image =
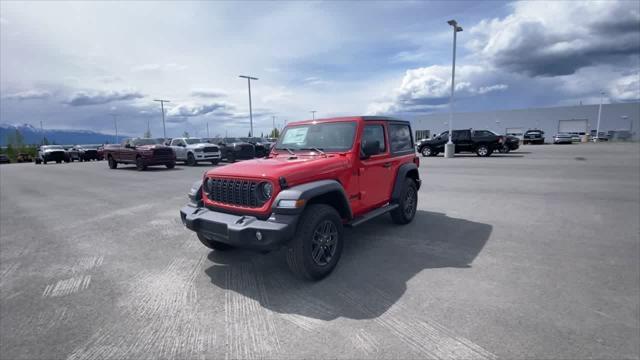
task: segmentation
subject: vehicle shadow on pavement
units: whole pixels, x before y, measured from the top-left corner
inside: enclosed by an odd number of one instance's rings
[[[171,169],[169,169],[164,166],[151,166],[146,168],[145,168],[144,172],[165,171],[170,171],[183,170],[182,168],[177,166]],[[134,166],[119,166],[115,169],[111,169],[113,170],[134,171],[138,172],[137,168]]]
[[[355,319],[369,319],[378,317],[383,314],[401,298],[407,289],[407,283],[417,274],[428,269],[453,267],[465,269],[470,267],[487,242],[492,231],[491,225],[450,217],[437,212],[418,211],[413,222],[404,226],[395,225],[388,216],[383,216],[355,229],[346,228],[344,250],[339,264],[331,275],[319,282],[311,282],[298,279],[288,269],[283,250],[265,255],[243,250],[234,250],[227,252],[212,251],[207,258],[213,263],[205,271],[213,284],[244,298],[253,299],[269,310],[282,314],[322,320],[330,320],[340,317]],[[430,281],[431,277],[423,274],[420,281]]]

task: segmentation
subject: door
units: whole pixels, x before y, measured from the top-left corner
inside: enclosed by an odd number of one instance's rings
[[[388,141],[384,122],[373,122],[367,121],[362,130],[360,140],[361,157],[359,169],[359,192],[360,202],[364,211],[368,210],[388,202],[393,180],[393,168],[390,156]],[[379,153],[368,158],[362,158],[363,153],[362,150],[366,143],[378,141],[379,145]]]
[[[471,139],[470,130],[453,130],[453,136],[452,140],[455,145],[455,152],[466,152],[471,151],[472,143]]]
[[[183,141],[182,139],[173,139],[171,145],[171,146],[175,153],[178,160],[182,160],[186,159],[186,145]]]
[[[133,147],[134,143],[128,139],[123,142],[123,143],[120,149],[115,151],[120,151],[120,158],[122,161],[131,163],[135,161],[136,155],[136,151]],[[127,147],[128,144],[131,147]]]

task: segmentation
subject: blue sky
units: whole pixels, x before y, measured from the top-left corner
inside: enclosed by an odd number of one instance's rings
[[[0,123],[45,123],[45,127],[112,131],[111,113],[119,114],[119,131],[140,136],[150,121],[153,136],[162,136],[160,109],[154,98],[171,99],[167,112],[168,136],[177,136],[184,131],[203,136],[208,121],[211,135],[245,136],[248,131],[248,104],[246,82],[237,75],[248,74],[261,78],[252,84],[255,132],[268,132],[274,115],[277,123],[310,118],[309,110],[317,110],[317,117],[362,114],[389,114],[411,119],[425,113],[447,111],[450,84],[452,33],[446,21],[454,17],[465,30],[458,37],[458,64],[456,78],[456,110],[465,111],[595,103],[603,89],[609,102],[637,101],[640,97],[639,67],[640,51],[640,9],[637,1],[471,2],[164,2],[0,2]]]

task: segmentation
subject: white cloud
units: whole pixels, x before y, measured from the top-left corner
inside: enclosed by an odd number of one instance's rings
[[[2,97],[5,99],[10,100],[14,100],[23,101],[25,100],[44,99],[48,98],[52,95],[49,91],[33,89],[34,90],[29,90],[13,93]]]
[[[635,1],[524,1],[512,4],[513,13],[505,17],[482,21],[468,31],[472,38],[467,43],[468,48],[476,55],[496,67],[533,76],[551,76],[572,74],[581,68],[597,64],[624,61],[630,56],[636,56],[640,50],[640,9]]]
[[[131,69],[134,72],[153,72],[162,71],[166,72],[187,70],[187,66],[173,63],[161,64],[152,63],[150,64],[145,64],[136,66]]]
[[[142,98],[145,96],[136,90],[126,90],[116,91],[110,90],[112,91],[80,91],[75,93],[67,100],[63,103],[73,106],[82,106],[106,104],[111,102],[132,100]]]
[[[446,66],[434,65],[427,67],[407,70],[399,86],[385,99],[374,103],[369,106],[368,112],[376,114],[405,112],[426,111],[441,108],[448,103],[451,89],[451,68]],[[456,68],[457,79],[455,89],[456,97],[466,97],[485,94],[490,92],[508,89],[508,85],[500,83],[496,84],[492,72],[480,66],[463,65]]]
[[[227,96],[227,92],[223,90],[217,89],[207,89],[202,88],[198,89],[193,89],[191,92],[191,96],[203,98],[216,98],[223,97]]]
[[[206,104],[203,104],[191,102],[185,102],[176,105],[167,112],[168,117],[169,116],[192,117],[206,115],[212,113],[216,113],[226,115],[228,111],[232,110],[235,107],[225,102],[214,102]]]
[[[612,99],[619,101],[636,101],[640,100],[640,73],[636,73],[630,75],[624,76],[613,81],[609,84],[608,88],[608,92]]]

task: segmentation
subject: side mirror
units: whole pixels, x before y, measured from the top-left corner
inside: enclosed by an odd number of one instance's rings
[[[379,141],[371,141],[369,142],[365,142],[363,148],[362,146],[363,159],[366,159],[374,155],[376,155],[380,153],[380,145]]]

